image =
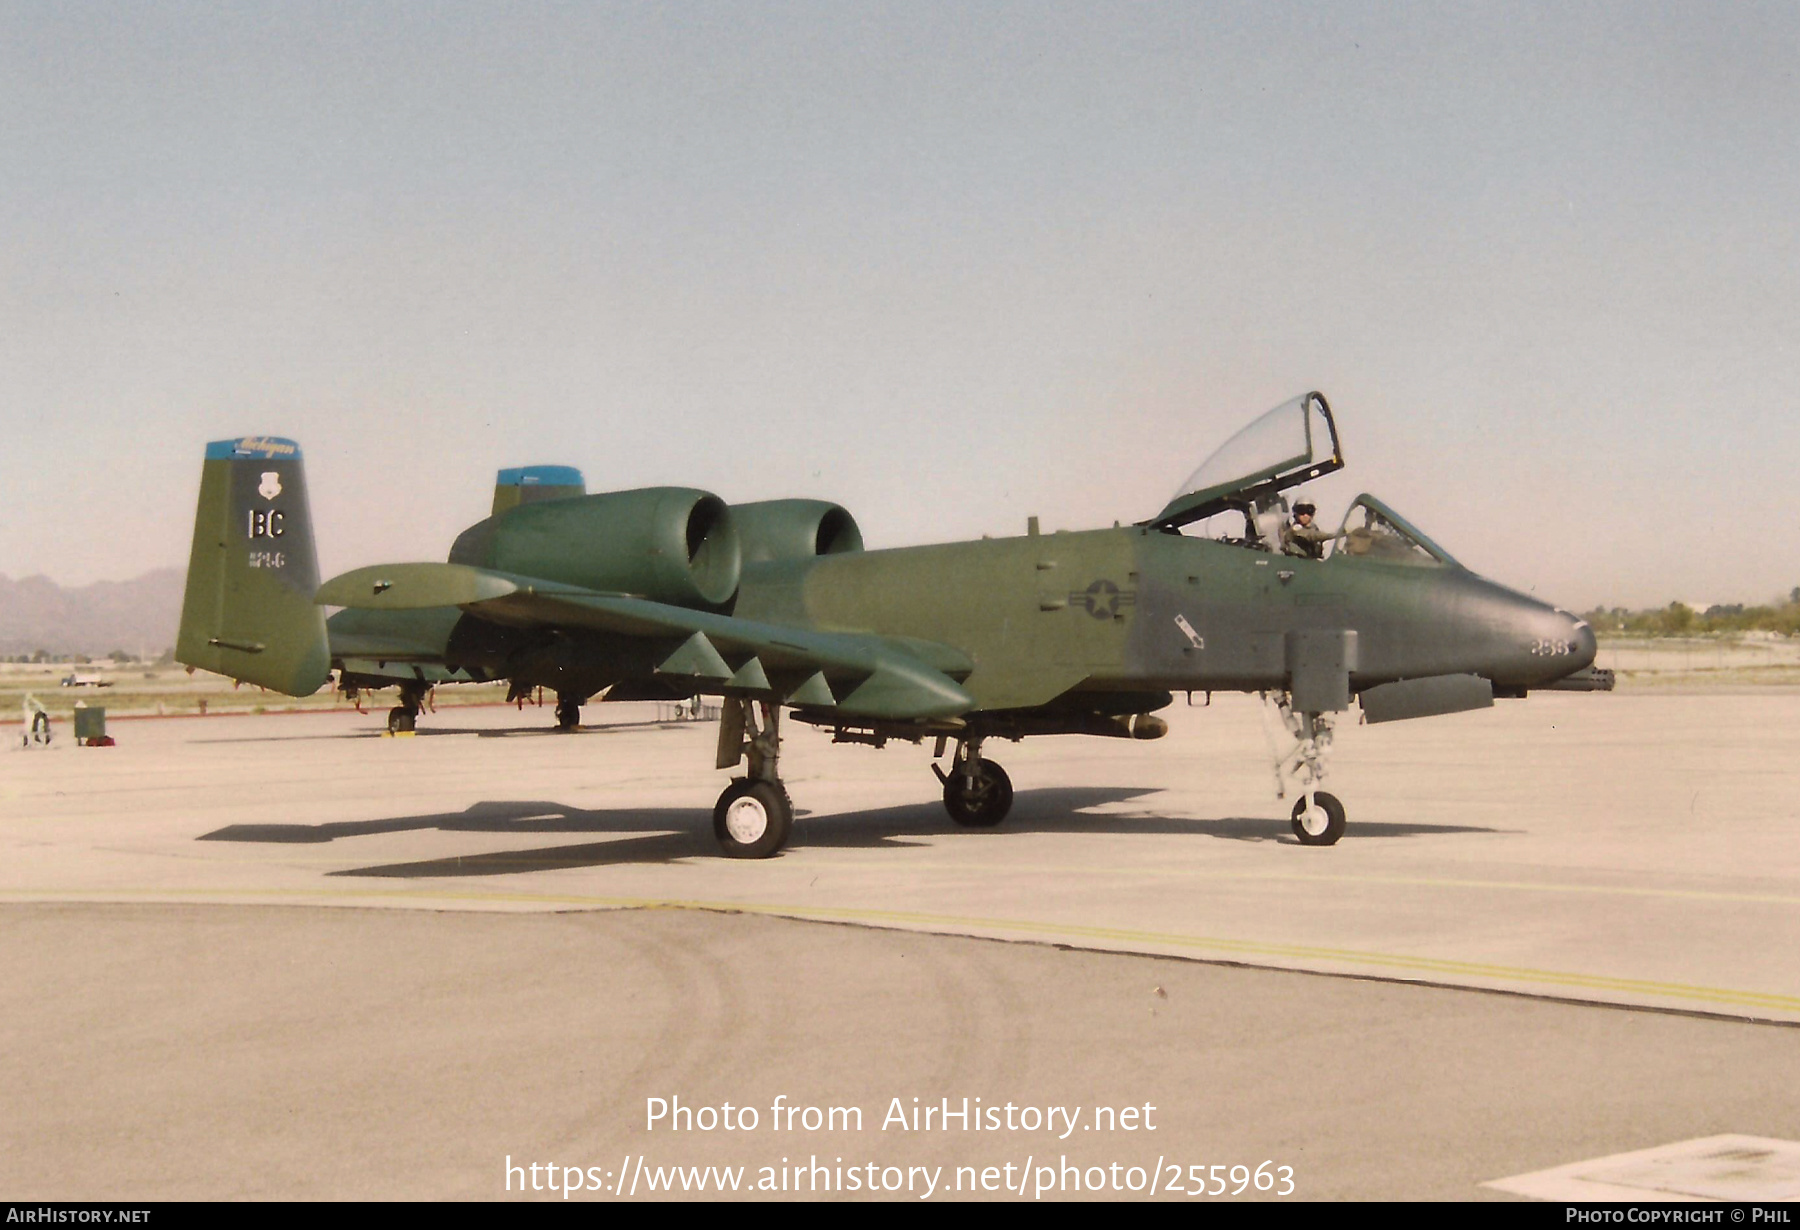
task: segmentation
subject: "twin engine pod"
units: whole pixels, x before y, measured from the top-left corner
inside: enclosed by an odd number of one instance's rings
[[[734,600],[745,563],[804,559],[862,549],[861,534],[853,517],[838,504],[804,499],[768,501],[732,507],[710,493],[690,488],[660,487],[525,503],[498,513],[464,531],[453,544],[448,561],[610,593],[625,593],[683,607],[726,608]]]
[[[787,499],[736,505],[730,510],[742,542],[745,564],[804,559],[863,550],[863,542],[858,525],[850,513],[839,505],[817,500]]]

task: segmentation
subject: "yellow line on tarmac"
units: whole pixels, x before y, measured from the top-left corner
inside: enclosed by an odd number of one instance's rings
[[[1077,874],[1186,880],[1245,881],[1415,887],[1454,890],[1478,890],[1609,896],[1800,907],[1800,895],[1616,885],[1381,875],[1338,875],[1121,864],[1080,866],[1016,863],[933,862],[929,868],[915,869],[915,873],[975,873],[985,875]],[[280,859],[275,865],[348,867],[355,861],[322,853],[311,857],[293,856]],[[545,865],[537,856],[560,847],[529,847],[525,849],[483,852],[468,858],[491,859],[500,854],[511,854],[535,867]],[[892,861],[835,860],[827,865],[830,871],[893,871]],[[213,857],[207,862],[256,866],[271,865],[269,860],[246,857]],[[586,859],[572,858],[564,861],[569,868],[590,866]],[[141,851],[121,849],[110,852],[138,855]],[[417,860],[424,863],[449,861],[440,858]]]
[[[1047,941],[1081,939],[1109,944],[1145,945],[1346,966],[1572,988],[1592,992],[1645,996],[1800,1014],[1800,996],[1653,980],[1617,977],[1410,955],[1101,926],[874,909],[857,909],[727,901],[498,892],[461,892],[347,889],[86,890],[86,898],[49,890],[0,889],[0,897],[87,901],[135,897],[178,902],[203,897],[369,900],[457,901],[570,906],[592,908],[681,909],[903,926],[965,935],[970,929],[1033,936]]]
[[[1282,882],[1518,891],[1576,895],[1607,895],[1749,904],[1800,906],[1800,896],[1632,886],[1377,875],[1333,875],[1296,873],[1119,865],[1071,867],[1064,865],[935,863],[929,871],[976,872],[984,874],[1020,873],[1095,874],[1183,879],[1237,880],[1262,880]],[[891,863],[861,862],[831,863],[830,870],[891,870]]]
[[[988,875],[1045,873],[1186,880],[1232,881],[1421,888],[1455,891],[1480,890],[1577,896],[1610,896],[1717,903],[1800,907],[1800,896],[1776,894],[1613,885],[1421,877],[1302,874],[1278,872],[1197,869],[1156,866],[1086,866],[1010,864],[934,863],[928,871]],[[892,871],[892,863],[862,862],[830,863],[830,871]],[[317,857],[284,860],[284,865],[347,866],[343,858]],[[487,858],[511,852],[536,867],[544,864],[530,857],[539,851],[528,849],[516,851],[494,851],[470,857]],[[266,863],[253,859],[216,860],[263,867]],[[582,858],[567,859],[568,867],[585,867],[590,864]],[[420,862],[446,861],[427,859]]]
[[[1800,906],[1800,897],[1775,894],[1737,893],[1695,889],[1665,889],[1648,887],[1413,877],[1380,876],[1376,877],[1246,873],[1242,878],[1264,878],[1302,882],[1355,883],[1461,889],[1481,889],[1574,894],[1610,895],[1709,901]]]
[[[1738,893],[1695,889],[1665,889],[1648,887],[1413,877],[1372,877],[1272,874],[1265,877],[1256,872],[1245,878],[1266,878],[1306,882],[1356,883],[1462,889],[1491,889],[1532,892],[1632,896],[1694,900],[1800,906],[1800,897],[1775,894]]]

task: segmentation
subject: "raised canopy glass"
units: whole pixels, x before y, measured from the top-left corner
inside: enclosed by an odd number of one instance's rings
[[[1278,405],[1232,436],[1200,465],[1178,490],[1174,498],[1150,524],[1172,529],[1212,515],[1231,505],[1269,496],[1343,467],[1343,461],[1329,407],[1320,393],[1312,392]]]

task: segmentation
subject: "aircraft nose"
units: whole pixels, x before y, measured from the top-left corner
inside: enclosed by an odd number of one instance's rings
[[[1583,670],[1592,665],[1597,655],[1597,643],[1595,633],[1588,622],[1560,609],[1558,613],[1569,621],[1572,641],[1574,646],[1572,657],[1571,671]]]
[[[1569,612],[1479,578],[1471,578],[1465,611],[1479,612],[1490,633],[1488,662],[1480,672],[1501,686],[1518,687],[1542,686],[1593,665],[1597,646],[1592,628],[1583,620]]]
[[[1541,683],[1555,680],[1592,666],[1598,647],[1592,628],[1586,621],[1565,610],[1550,607],[1519,595],[1518,602],[1523,658],[1518,664],[1519,678],[1533,677],[1531,681]]]

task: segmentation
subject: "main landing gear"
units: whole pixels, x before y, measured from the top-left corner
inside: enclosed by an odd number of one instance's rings
[[[556,728],[561,731],[573,731],[579,729],[583,698],[559,692],[555,708]]]
[[[950,772],[946,772],[935,763],[931,766],[944,786],[944,804],[953,821],[961,827],[986,828],[997,826],[1009,812],[1013,799],[1013,788],[1008,776],[998,763],[983,759],[980,754],[981,739],[977,737],[958,741]]]
[[[1286,798],[1291,778],[1300,794],[1290,813],[1291,828],[1297,839],[1304,845],[1328,846],[1337,843],[1346,829],[1346,809],[1335,796],[1318,788],[1326,774],[1326,758],[1331,745],[1333,731],[1331,714],[1294,711],[1289,694],[1283,693],[1273,698],[1273,705],[1294,744],[1286,753],[1275,753],[1277,798]]]
[[[423,706],[425,690],[422,686],[402,684],[400,688],[400,704],[389,711],[387,723],[389,732],[394,734],[413,733],[416,729],[416,720]]]
[[[748,761],[748,776],[734,779],[721,795],[714,809],[714,832],[725,856],[736,858],[769,858],[782,850],[792,830],[793,807],[778,773],[780,709],[778,704],[728,696],[723,699],[717,762],[717,768],[732,768],[742,760]]]

